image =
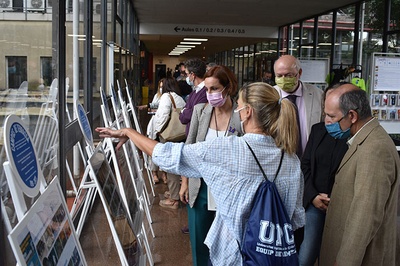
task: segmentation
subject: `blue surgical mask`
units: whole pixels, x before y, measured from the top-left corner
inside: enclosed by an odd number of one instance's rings
[[[188,77],[187,75],[186,80],[187,84],[193,87],[194,85],[193,81],[190,81],[189,75]]]
[[[340,126],[340,121],[344,118],[343,116],[340,120],[334,123],[330,124],[325,124],[326,129],[327,131],[333,138],[338,139],[346,139],[350,137],[350,128],[347,129],[343,131]]]

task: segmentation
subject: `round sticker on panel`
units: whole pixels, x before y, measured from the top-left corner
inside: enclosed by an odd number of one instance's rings
[[[91,129],[90,124],[86,115],[86,112],[82,105],[81,105],[79,101],[77,101],[76,104],[76,111],[78,119],[78,122],[81,128],[82,133],[83,133],[86,140],[90,146],[93,146],[93,138]]]
[[[11,115],[6,118],[4,129],[4,143],[8,159],[12,168],[15,173],[18,173],[19,177],[17,181],[24,193],[31,197],[36,196],[39,191],[38,181],[39,177],[39,169],[34,147],[32,141],[32,139],[22,123],[22,121],[17,115]]]

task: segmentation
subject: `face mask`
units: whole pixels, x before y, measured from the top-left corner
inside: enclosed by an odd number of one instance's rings
[[[339,125],[340,120],[332,124],[326,124],[325,126],[327,131],[333,138],[338,139],[347,139],[350,135],[350,128],[344,131],[340,128],[340,123]]]
[[[162,87],[160,87],[159,92],[160,90],[160,94],[162,94]]]
[[[190,79],[188,75],[186,78],[186,81],[188,85],[193,87],[194,85],[193,81],[190,81]]]
[[[226,101],[226,98],[228,97],[223,97],[222,92],[226,89],[224,88],[223,90],[219,92],[211,93],[206,92],[207,99],[210,105],[214,107],[219,107],[223,106]]]
[[[247,119],[240,121],[240,127],[243,135],[244,133],[245,135],[244,124],[244,123]]]
[[[245,120],[241,120],[240,123],[240,127],[243,134],[245,133],[244,126],[244,122],[248,119],[243,119]],[[235,113],[237,113],[246,108],[248,106],[246,105],[241,108],[234,110]]]
[[[292,92],[295,90],[297,83],[297,78],[295,77],[275,77],[275,81],[276,83],[283,91],[288,92]]]

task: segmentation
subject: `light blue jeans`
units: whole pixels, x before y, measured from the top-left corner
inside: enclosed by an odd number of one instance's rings
[[[326,213],[314,207],[314,205],[310,204],[306,211],[306,223],[304,227],[304,238],[299,251],[299,262],[300,266],[313,266],[316,260],[319,255],[323,232]]]

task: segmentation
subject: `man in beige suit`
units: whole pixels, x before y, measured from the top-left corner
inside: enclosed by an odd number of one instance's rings
[[[368,98],[365,92],[351,84],[347,84],[339,87],[328,96],[325,103],[325,122],[328,132],[337,138],[345,138],[351,134],[351,138],[348,140],[349,148],[337,171],[334,185],[327,212],[320,257],[320,265],[328,266],[333,265],[366,265],[396,265],[396,234],[397,202],[400,172],[400,163],[399,156],[392,140],[376,119],[372,117]]]

